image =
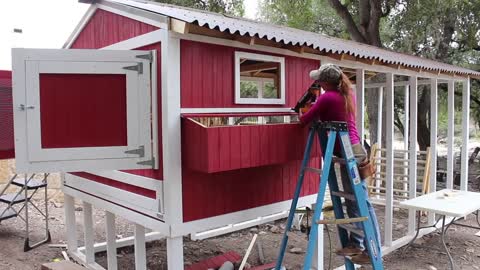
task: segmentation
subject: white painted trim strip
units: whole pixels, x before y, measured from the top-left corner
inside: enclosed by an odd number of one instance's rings
[[[118,205],[90,195],[72,188],[65,186],[63,190],[65,194],[81,199],[81,200],[89,202],[99,208],[101,208],[113,213],[118,216],[120,216],[128,220],[135,220],[135,222],[141,224],[150,229],[158,231],[164,235],[168,235],[170,226],[161,221],[141,214]]]
[[[430,153],[431,157],[430,164],[430,192],[436,192],[437,176],[437,161],[438,125],[438,83],[437,79],[431,79],[431,85],[430,104],[431,108],[430,113]],[[435,213],[429,213],[428,220],[428,224],[434,224],[435,220]]]
[[[110,179],[120,182],[140,187],[151,190],[156,190],[163,187],[163,181],[142,176],[124,172],[120,171],[85,171],[88,173],[96,175]]]
[[[85,249],[85,253],[86,263],[89,264],[95,263],[95,255],[93,246],[94,244],[94,237],[93,220],[92,205],[89,203],[84,201],[83,204],[83,217]]]
[[[468,155],[469,151],[469,147],[470,113],[470,80],[468,79],[463,82],[462,101],[462,134],[461,169],[461,181],[460,190],[468,191],[468,185],[469,165],[468,161],[469,159]]]
[[[278,213],[289,210],[292,201],[290,200],[263,206],[257,207],[223,215],[193,221],[172,226],[172,237],[181,236],[204,231],[214,228],[218,228],[226,226],[230,224],[234,224],[243,222],[258,218],[259,217],[271,215],[273,213]],[[317,194],[314,194],[299,198],[297,207],[309,206],[316,201]]]
[[[115,245],[116,249],[134,245],[134,236],[131,236],[122,238],[115,240]],[[163,239],[165,238],[165,236],[157,232],[151,232],[145,234],[145,241],[148,242]],[[95,253],[107,251],[108,247],[107,248],[108,243],[106,242],[102,242],[98,243],[94,243],[94,249]],[[83,252],[85,249],[84,245],[83,247],[79,247],[79,251]]]
[[[161,33],[165,31],[166,30],[160,29],[142,35],[136,36],[136,37],[119,42],[102,48],[102,50],[129,50],[142,47],[148,45],[163,42],[164,40]]]
[[[363,69],[357,69],[356,72],[356,83],[355,87],[356,91],[356,127],[358,128],[358,132],[360,137],[360,140],[362,143],[365,137],[365,114],[364,116],[365,110],[365,73]]]
[[[117,246],[116,235],[115,216],[112,212],[105,211],[105,215],[106,237],[107,259],[107,265],[109,270],[117,270],[118,268],[117,257]],[[95,248],[95,244],[93,246],[94,252],[97,252]]]
[[[410,107],[410,121],[405,123],[404,125],[409,125],[409,139],[410,143],[409,148],[409,166],[408,170],[409,176],[409,199],[412,199],[416,197],[417,189],[417,123],[418,103],[417,80],[417,76],[411,76],[410,79],[410,97],[409,101]],[[408,233],[410,234],[414,233],[416,224],[416,217],[415,210],[409,210],[408,221]]]
[[[201,232],[191,234],[191,239],[195,241],[197,240],[201,240],[226,234],[232,232],[252,227],[257,225],[266,223],[284,218],[289,215],[287,210],[282,212],[278,213],[267,216],[261,217],[254,219],[235,224],[230,224],[223,227]]]
[[[448,82],[448,96],[447,100],[448,112],[448,118],[447,141],[447,165],[446,172],[447,170],[446,189],[453,189],[454,173],[454,164],[455,160],[454,141],[455,136],[454,133],[455,126],[454,117],[455,111],[454,100],[455,82],[452,80]]]
[[[385,228],[384,245],[388,247],[392,246],[392,242],[393,202],[393,175],[394,171],[393,162],[394,155],[393,151],[394,133],[393,123],[394,121],[393,115],[394,105],[394,73],[386,73],[387,80],[386,91],[386,151],[386,188],[385,195],[386,199],[385,216]]]
[[[135,265],[135,269],[138,270],[146,270],[147,268],[146,256],[145,235],[145,229],[142,225],[135,224],[134,231],[134,247]]]
[[[65,49],[66,49],[70,48],[73,43],[77,38],[79,34],[80,34],[95,12],[98,6],[94,4],[89,7],[89,8],[79,22],[73,31],[67,39],[66,43],[61,47]]]
[[[98,8],[121,16],[125,17],[151,25],[159,28],[168,29],[167,17],[160,14],[126,6],[106,1],[101,1],[98,5],[97,3]]]
[[[213,114],[218,113],[293,113],[293,110],[290,108],[182,108],[181,111],[182,114],[194,114],[199,113],[197,114],[206,113],[204,114],[211,113]]]

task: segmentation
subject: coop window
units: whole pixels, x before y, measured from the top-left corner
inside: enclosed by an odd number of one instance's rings
[[[280,57],[242,52],[235,52],[235,104],[285,104],[285,69],[284,58]]]

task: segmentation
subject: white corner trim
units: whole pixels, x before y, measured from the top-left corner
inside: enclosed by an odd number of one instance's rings
[[[111,45],[102,48],[100,49],[111,50],[129,50],[134,49],[148,45],[153,44],[160,42],[164,42],[165,40],[161,33],[166,30],[160,29],[148,33],[131,38]]]
[[[274,104],[285,105],[285,61],[284,57],[252,53],[243,52],[239,51],[235,51],[235,67],[234,71],[235,85],[235,104]],[[275,62],[280,63],[280,98],[263,98],[261,89],[259,89],[258,98],[242,98],[240,89],[241,81],[240,68],[241,64],[240,59],[245,58],[256,60],[270,62]]]
[[[159,28],[168,29],[168,20],[166,16],[156,13],[144,10],[137,8],[130,7],[125,5],[111,2],[107,1],[99,1],[98,8],[109,12],[129,18],[138,21],[154,26]]]

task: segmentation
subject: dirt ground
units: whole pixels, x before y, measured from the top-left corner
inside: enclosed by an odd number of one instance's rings
[[[243,256],[251,240],[254,233],[258,233],[258,241],[262,242],[266,263],[274,262],[276,258],[283,231],[285,220],[281,220],[274,223],[267,224],[218,237],[200,241],[192,241],[188,238],[184,238],[185,247],[184,252],[186,265],[232,250]],[[45,245],[28,252],[23,252],[24,222],[19,219],[12,219],[0,223],[0,270],[27,270],[40,269],[41,264],[58,259],[63,259],[61,252],[63,248],[56,248]],[[445,252],[435,250],[442,249],[439,233],[433,233],[415,241],[422,247],[411,247],[403,256],[401,249],[384,257],[384,263],[385,269],[398,270],[420,269],[424,270],[441,269],[448,269],[448,261]],[[480,237],[474,235],[478,230],[452,226],[449,231],[447,241],[458,269],[480,269]],[[49,205],[50,216],[49,221],[53,244],[65,244],[63,214],[63,200],[57,189],[49,192],[52,199]],[[295,231],[290,238],[287,254],[284,261],[288,269],[301,269],[307,241],[306,235],[299,231]],[[166,269],[166,240],[158,240],[147,244],[148,262],[148,269]],[[400,209],[395,209],[394,216],[394,240],[405,234],[407,212]],[[119,269],[125,270],[134,269],[133,248],[129,247],[118,250]],[[34,241],[42,238],[44,231],[43,227],[44,219],[41,215],[31,210],[33,234],[29,237]],[[327,241],[328,237],[327,229],[324,230],[325,248],[325,269],[328,269],[330,250],[335,250],[337,241],[335,228],[329,227],[331,242]],[[104,212],[98,209],[94,209],[96,242],[105,240],[104,219]],[[117,234],[119,238],[133,235],[133,227],[125,220],[117,219]],[[470,169],[472,173],[469,190],[478,192],[480,183],[473,172],[477,172],[480,167],[479,163],[475,163]],[[82,239],[80,220],[82,219],[83,209],[79,204],[76,210],[79,239]],[[255,247],[248,261],[251,266],[259,265],[257,249]],[[331,269],[342,265],[342,258],[332,254]],[[382,231],[384,211],[383,207],[377,205],[376,209]],[[97,253],[96,262],[106,267],[106,258],[105,253]],[[474,216],[470,215],[464,223],[472,225],[477,225]],[[292,248],[301,248],[299,254],[290,252]],[[442,188],[443,183],[439,183],[438,188]]]

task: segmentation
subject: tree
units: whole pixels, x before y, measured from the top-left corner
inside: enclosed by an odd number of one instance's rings
[[[228,14],[241,17],[245,13],[244,9],[243,0],[154,0],[157,2],[171,4],[188,7],[220,13],[224,14]]]

